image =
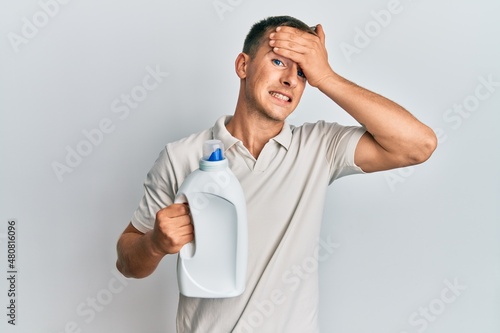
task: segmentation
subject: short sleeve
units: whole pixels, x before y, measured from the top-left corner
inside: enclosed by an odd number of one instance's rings
[[[148,173],[144,185],[144,194],[137,208],[132,217],[131,222],[135,228],[144,233],[153,229],[157,212],[173,203],[175,196],[174,188],[177,188],[175,177],[173,177],[173,171],[167,148],[166,146],[160,153],[152,168]]]
[[[325,123],[325,129],[324,134],[326,138],[326,146],[327,144],[326,157],[330,167],[329,174],[329,182],[330,184],[335,180],[342,177],[353,174],[364,173],[364,171],[355,164],[354,158],[356,148],[360,138],[366,131],[365,127],[355,126],[343,126],[336,123]]]
[[[344,126],[334,122],[326,122],[321,120],[314,123],[306,123],[299,127],[300,135],[302,137],[300,145],[305,148],[317,157],[322,156],[325,160],[325,167],[327,168],[329,185],[337,179],[347,175],[359,173],[364,173],[362,169],[357,166],[354,161],[354,157],[357,144],[362,135],[366,132],[366,128],[359,126]]]

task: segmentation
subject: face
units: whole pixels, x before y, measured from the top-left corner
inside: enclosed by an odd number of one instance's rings
[[[268,44],[268,38],[269,32],[263,40],[258,50],[253,58],[246,56],[246,65],[244,74],[239,76],[245,79],[244,91],[246,104],[249,111],[256,112],[270,120],[279,121],[284,121],[288,115],[292,113],[298,105],[306,84],[306,79],[299,66],[294,62],[287,58],[277,55]]]

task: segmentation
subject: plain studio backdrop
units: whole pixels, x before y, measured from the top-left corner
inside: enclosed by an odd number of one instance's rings
[[[293,15],[311,25],[323,23],[331,65],[342,76],[400,103],[439,134],[439,147],[427,163],[399,170],[341,178],[329,188],[320,242],[331,246],[321,262],[297,262],[297,266],[305,272],[319,269],[321,290],[319,314],[322,333],[500,332],[500,185],[499,130],[500,83],[499,2],[485,0],[445,2],[405,0],[313,1],[216,0],[166,1],[25,0],[0,2],[0,168],[1,172],[0,237],[2,276],[8,276],[8,221],[16,221],[16,296],[9,296],[10,280],[0,280],[1,332],[174,332],[178,294],[175,272],[175,256],[166,257],[153,275],[143,280],[122,279],[115,268],[117,238],[128,223],[142,195],[145,176],[166,143],[212,126],[219,116],[233,112],[239,85],[233,64],[252,23],[271,15]],[[307,86],[301,105],[288,119],[294,125],[321,119],[347,124],[356,124],[347,114],[317,90]],[[254,317],[255,333],[261,320],[274,320],[269,308]],[[15,326],[8,323],[11,299],[15,302]]]

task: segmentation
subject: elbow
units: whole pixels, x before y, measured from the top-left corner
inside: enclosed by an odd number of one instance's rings
[[[418,140],[415,144],[409,155],[410,165],[420,164],[428,160],[436,149],[438,144],[438,140],[436,135],[432,129],[428,128],[425,135],[420,136]]]
[[[119,251],[118,252],[118,257],[116,263],[116,268],[124,277],[129,278],[139,279],[147,276],[148,275],[143,275],[141,271],[136,268],[134,270],[134,267],[124,254]]]
[[[116,261],[116,267],[117,269],[124,277],[129,278],[134,278],[134,273],[133,275],[124,263],[122,259],[121,261],[120,258]]]
[[[116,267],[117,269],[124,277],[129,278],[132,276],[126,272],[124,265],[122,261],[118,259],[116,262]]]
[[[141,272],[140,271],[136,272],[119,260],[117,260],[116,265],[117,270],[125,277],[128,278],[137,279],[141,279],[146,277],[150,274],[145,274]]]
[[[116,265],[115,263],[116,268],[124,277],[129,278],[133,277],[133,274],[130,272],[129,265],[127,265],[127,261],[125,257],[125,253],[123,251],[121,241],[122,243],[122,238],[121,236],[117,244],[117,256]]]

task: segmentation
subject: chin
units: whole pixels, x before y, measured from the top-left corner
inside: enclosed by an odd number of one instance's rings
[[[286,119],[291,113],[282,113],[284,114],[278,113],[264,113],[267,119],[277,122],[284,122]]]
[[[286,107],[278,107],[274,105],[267,105],[267,107],[261,104],[257,105],[255,102],[253,110],[262,117],[268,120],[275,122],[284,122],[289,115],[293,113],[294,109]]]
[[[273,120],[281,122],[285,121],[290,114],[292,114],[294,110],[291,110],[287,108],[269,108],[271,109],[263,110],[263,112],[268,119]]]

